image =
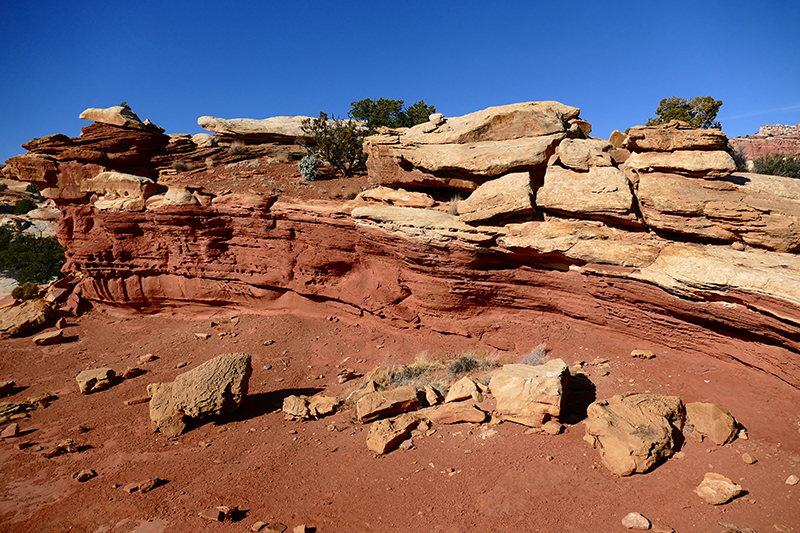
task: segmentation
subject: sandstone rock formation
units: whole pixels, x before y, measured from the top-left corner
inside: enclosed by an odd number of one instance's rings
[[[533,427],[540,427],[550,420],[556,420],[560,417],[565,399],[564,395],[569,375],[568,367],[562,359],[554,359],[544,364],[536,366],[521,364],[512,364],[504,365],[503,369],[493,375],[488,388],[497,401],[496,412],[502,419]]]
[[[628,393],[592,403],[587,409],[586,432],[584,439],[600,452],[603,464],[613,473],[622,476],[646,472],[658,462],[671,456],[680,442],[685,416],[684,405],[679,397],[648,394]]]
[[[0,336],[4,337],[19,335],[44,324],[49,320],[54,318],[56,314],[51,304],[43,300],[37,299],[15,302],[0,307]]]
[[[287,144],[294,144],[303,134],[301,121],[312,118],[303,116],[282,116],[263,119],[250,119],[246,118],[226,119],[209,116],[198,117],[198,125],[205,129],[216,133],[223,138],[245,139],[250,143],[268,143],[275,142]]]
[[[406,386],[384,391],[380,391],[371,393],[359,399],[356,405],[356,418],[363,423],[372,421],[383,417],[390,416],[415,410],[419,404],[418,392],[414,386]]]
[[[736,436],[737,426],[735,419],[724,409],[712,403],[693,402],[685,405],[686,413],[686,428],[688,433],[701,442],[706,438],[718,445],[722,445],[728,443]]]
[[[150,397],[150,417],[158,431],[170,438],[176,437],[185,431],[186,419],[217,415],[235,410],[240,406],[247,393],[250,375],[252,371],[250,355],[243,353],[232,353],[218,356],[189,371],[179,375],[170,383],[154,383],[147,386]]]
[[[109,108],[88,108],[79,115],[79,118],[95,122],[128,128],[144,130],[160,130],[152,124],[145,124],[134,112],[127,108],[120,106],[114,106]]]
[[[76,378],[81,394],[88,394],[106,389],[110,387],[117,374],[110,368],[104,367],[101,368],[86,370],[79,373]]]
[[[371,425],[367,440],[367,447],[373,452],[377,454],[384,454],[396,448],[402,441],[406,439],[419,422],[418,417],[413,413],[405,413],[391,419],[378,420]]]

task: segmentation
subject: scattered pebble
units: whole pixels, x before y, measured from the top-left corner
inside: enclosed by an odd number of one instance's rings
[[[210,338],[211,336],[210,334],[206,333],[195,333],[195,337],[200,340],[206,340]]]
[[[622,519],[622,525],[629,529],[644,530],[650,529],[651,525],[650,521],[638,512],[631,512]]]
[[[188,365],[188,364],[189,363],[184,361],[177,364],[175,368],[178,369],[185,367]]]
[[[786,479],[785,483],[789,485],[794,485],[798,484],[799,481],[800,483],[800,478],[797,478],[799,477],[795,475],[791,475]]]
[[[143,355],[138,358],[138,363],[142,364],[154,361],[155,360],[159,358],[152,353],[148,353],[148,354]]]
[[[630,353],[631,357],[645,359],[650,359],[655,358],[655,353],[651,351],[645,350],[634,350]]]
[[[137,367],[128,367],[122,374],[122,379],[130,379],[141,375],[147,372],[145,370]]]
[[[73,477],[79,482],[84,482],[97,476],[97,472],[93,470],[89,469],[84,469],[79,472],[74,474]]]
[[[17,437],[19,434],[19,424],[15,422],[6,427],[0,434],[0,438],[4,439]]]
[[[758,460],[752,454],[748,453],[744,453],[742,456],[742,459],[745,463],[750,464],[755,464]]]

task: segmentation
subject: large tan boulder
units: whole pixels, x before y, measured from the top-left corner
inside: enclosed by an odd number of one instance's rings
[[[533,192],[531,185],[531,178],[529,172],[522,172],[508,174],[499,178],[484,183],[465,200],[456,202],[460,221],[471,222],[486,221],[501,216],[506,216],[529,213],[534,211]]]
[[[381,418],[415,410],[419,404],[418,392],[414,386],[405,386],[385,391],[380,391],[368,394],[359,399],[356,405],[356,417],[360,422],[365,423]]]
[[[701,442],[706,438],[718,445],[723,445],[733,440],[736,435],[737,427],[736,421],[728,411],[712,403],[695,402],[686,404],[686,430],[697,440]]]
[[[639,173],[648,172],[669,172],[705,178],[718,178],[728,176],[736,170],[736,165],[731,155],[721,150],[680,150],[671,152],[647,152],[633,153],[624,164],[629,168]]]
[[[148,392],[151,396],[150,407],[150,417],[157,429],[170,438],[179,435],[185,427],[184,419],[211,416],[233,411],[239,407],[247,393],[250,375],[252,371],[250,354],[232,353],[218,356],[189,371],[179,375],[172,383],[157,383],[148,385]]]
[[[603,464],[613,473],[622,476],[645,472],[654,466],[658,461],[672,456],[678,443],[685,418],[684,407],[680,397],[649,394],[628,393],[592,403],[587,409],[586,432],[584,439],[600,452]]]
[[[788,178],[745,173],[738,173],[726,179],[710,181],[693,179],[675,174],[647,173],[640,176],[638,194],[642,215],[647,225],[653,229],[689,235],[719,241],[742,241],[751,245],[783,252],[794,252],[800,249],[800,180]]]
[[[141,211],[145,209],[145,202],[149,197],[168,189],[149,178],[118,172],[109,171],[101,173],[95,177],[84,180],[81,184],[81,190],[86,193],[93,193],[99,196],[94,204],[95,208],[102,210]]]
[[[586,172],[579,172],[559,166],[548,166],[543,185],[536,193],[536,206],[543,209],[580,216],[595,216],[608,219],[623,220],[632,222],[636,220],[633,210],[634,200],[629,181],[623,172],[612,166],[592,167]]]
[[[615,147],[611,142],[601,139],[565,139],[557,147],[555,153],[562,165],[575,170],[587,171],[591,167],[607,167],[612,166],[612,160],[609,152]]]
[[[550,420],[556,420],[560,417],[564,401],[564,395],[569,375],[567,364],[561,359],[554,359],[544,364],[536,366],[521,364],[504,365],[502,369],[494,374],[488,387],[497,401],[496,410],[498,416],[502,419],[532,427],[540,427]]]
[[[665,151],[688,150],[725,150],[727,146],[727,137],[721,130],[711,129],[693,129],[685,122],[674,120],[666,124],[657,126],[636,126],[629,130],[625,146],[633,151]]]

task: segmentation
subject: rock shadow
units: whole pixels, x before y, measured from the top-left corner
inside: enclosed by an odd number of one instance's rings
[[[587,375],[579,373],[570,377],[567,385],[566,398],[562,420],[564,423],[572,425],[579,423],[587,418],[587,407],[596,400],[596,386],[591,381]]]
[[[263,393],[259,393],[246,396],[240,408],[233,412],[228,414],[221,415],[217,418],[218,424],[249,420],[277,410],[281,409],[285,398],[293,395],[302,396],[300,395],[312,396],[325,390],[321,388],[298,388],[294,389],[284,389]]]

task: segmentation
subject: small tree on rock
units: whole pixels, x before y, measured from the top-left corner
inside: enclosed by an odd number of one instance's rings
[[[327,162],[346,177],[350,176],[356,171],[364,167],[366,160],[362,145],[366,132],[362,124],[354,119],[346,120],[335,118],[330,119],[326,113],[320,112],[319,118],[303,120],[301,126],[304,136],[300,141],[310,154],[315,155]]]
[[[435,113],[435,107],[427,105],[422,99],[405,109],[403,100],[397,100],[380,98],[376,100],[366,99],[352,102],[350,114],[353,118],[367,123],[368,134],[374,133],[377,128],[383,126],[392,128],[409,127],[428,121],[429,114]]]
[[[668,123],[672,120],[679,120],[687,122],[694,128],[709,129],[721,129],[721,124],[716,119],[717,114],[723,103],[721,100],[715,100],[711,96],[701,97],[695,97],[688,101],[682,98],[674,96],[661,100],[655,112],[657,116],[647,120],[646,126],[655,126]]]

